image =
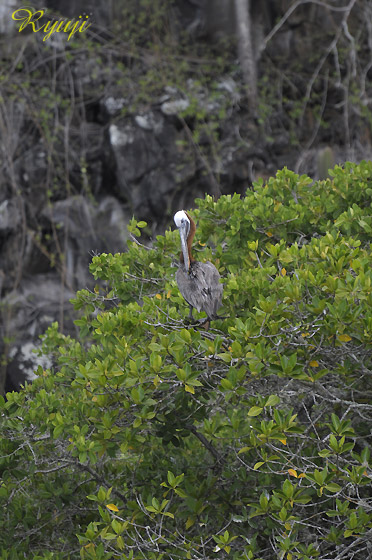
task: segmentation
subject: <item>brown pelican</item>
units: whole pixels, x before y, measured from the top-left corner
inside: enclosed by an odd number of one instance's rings
[[[180,265],[176,274],[176,278],[179,289],[182,295],[190,307],[189,319],[192,319],[192,312],[194,307],[199,311],[204,311],[207,315],[207,319],[204,323],[208,327],[211,319],[217,318],[217,311],[221,304],[223,288],[220,282],[220,275],[215,266],[210,262],[203,263],[194,260],[191,252],[192,244],[196,229],[195,223],[186,211],[181,210],[175,214],[174,219],[176,225],[180,233],[182,251],[180,257]]]

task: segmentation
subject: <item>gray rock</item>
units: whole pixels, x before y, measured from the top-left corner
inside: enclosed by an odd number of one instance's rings
[[[135,138],[133,128],[129,125],[125,127],[120,129],[117,125],[112,124],[109,128],[110,141],[113,148],[119,148],[133,143]]]
[[[104,99],[102,103],[107,112],[110,116],[114,116],[118,114],[125,105],[126,103],[125,99],[122,97],[118,98],[112,97],[114,96],[110,96],[105,99]]]
[[[164,92],[165,90],[166,94],[175,96],[175,95],[179,94],[179,90],[176,87],[167,85],[167,86],[164,87]]]
[[[5,274],[3,270],[1,268],[0,271],[0,297],[1,297],[3,286]]]
[[[16,369],[23,376],[21,377],[28,381],[32,381],[36,376],[35,371],[40,366],[44,369],[50,368],[53,365],[51,360],[47,355],[39,356],[37,353],[41,345],[28,341],[19,346],[13,346],[10,351],[8,357],[10,360],[10,370]]]
[[[11,15],[13,11],[17,9],[17,0],[2,0],[0,7],[0,33],[9,33],[16,30],[16,22],[12,19]]]
[[[169,116],[176,115],[184,111],[188,108],[190,104],[189,100],[185,99],[178,99],[176,100],[163,102],[161,106],[161,111],[162,111],[164,115]]]
[[[153,131],[157,134],[160,134],[163,128],[164,120],[160,116],[155,114],[155,113],[151,111],[147,113],[142,115],[136,115],[134,120],[139,127],[145,130],[149,131]]]
[[[103,252],[118,252],[125,251],[128,237],[127,228],[130,218],[129,214],[125,212],[116,199],[112,197],[105,197],[96,205],[82,196],[78,196],[59,201],[50,206],[46,207],[43,212],[43,216],[55,225],[60,237],[60,243],[65,249],[65,272],[67,285],[75,289],[88,285],[90,280],[88,267],[92,254]]]
[[[17,229],[21,221],[21,213],[17,203],[16,198],[4,200],[0,205],[0,234],[6,234]]]
[[[61,309],[69,310],[71,319],[72,306],[68,301],[74,296],[74,292],[62,285],[60,276],[56,273],[49,273],[47,274],[37,274],[29,278],[23,279],[17,290],[9,293],[3,300],[4,307],[11,311],[7,316],[6,331],[12,340],[14,346],[20,346],[25,340],[35,338],[44,331],[53,319],[60,317]]]
[[[109,127],[110,144],[115,158],[116,178],[119,197],[128,201],[135,215],[144,219],[155,219],[157,211],[160,216],[164,216],[164,209],[168,208],[171,197],[171,193],[182,180],[190,180],[195,173],[196,167],[196,157],[187,140],[186,131],[178,129],[171,119],[166,119],[161,112],[153,111],[141,115],[141,120],[128,118],[121,120]]]

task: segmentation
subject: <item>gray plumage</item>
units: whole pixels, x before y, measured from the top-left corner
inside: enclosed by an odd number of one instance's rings
[[[199,312],[203,311],[207,314],[208,318],[213,319],[217,317],[217,311],[221,305],[222,301],[223,285],[219,282],[220,275],[215,266],[210,262],[201,263],[203,262],[194,261],[190,265],[189,273],[187,273],[183,262],[177,271],[176,276],[177,283],[180,291],[187,303]]]
[[[180,257],[180,266],[176,274],[176,278],[179,289],[182,295],[190,307],[190,319],[192,316],[192,310],[203,311],[207,314],[207,324],[212,319],[217,318],[217,311],[221,305],[222,299],[223,288],[220,282],[220,275],[215,266],[210,262],[203,263],[194,260],[192,256],[192,244],[196,229],[195,223],[189,214],[182,210],[176,213],[174,217],[175,224],[179,230],[182,250]]]

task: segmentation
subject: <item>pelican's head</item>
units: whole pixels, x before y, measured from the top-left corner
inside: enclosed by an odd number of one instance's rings
[[[190,230],[190,219],[185,211],[182,210],[177,212],[174,216],[174,221],[176,225],[179,230],[181,240],[181,244],[182,252],[184,260],[184,264],[187,272],[189,271],[190,263],[190,258],[188,249],[187,244],[187,240]]]
[[[190,220],[187,214],[184,210],[179,210],[174,216],[174,221],[177,227],[178,228],[179,228],[184,224],[188,224],[189,227],[190,225]]]

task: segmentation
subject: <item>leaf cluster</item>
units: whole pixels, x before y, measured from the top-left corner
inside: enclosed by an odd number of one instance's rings
[[[132,239],[125,254],[94,256],[90,269],[97,282],[95,291],[81,290],[76,296],[78,338],[65,337],[54,323],[43,337],[43,350],[55,359],[52,370],[38,369],[38,378],[21,392],[9,394],[1,403],[0,477],[1,524],[0,547],[19,559],[27,551],[29,558],[142,559],[219,557],[249,560],[337,558],[350,554],[361,560],[367,556],[372,522],[370,490],[371,471],[371,250],[369,240],[372,163],[366,162],[334,168],[332,180],[316,182],[285,169],[241,198],[237,195],[201,199],[193,213],[198,225],[194,251],[198,260],[212,260],[220,271],[224,282],[223,319],[213,322],[210,332],[185,323],[187,307],[178,290],[173,273],[179,252],[178,232],[169,230],[157,238],[151,250]],[[130,227],[135,236],[146,224],[132,220]]]

